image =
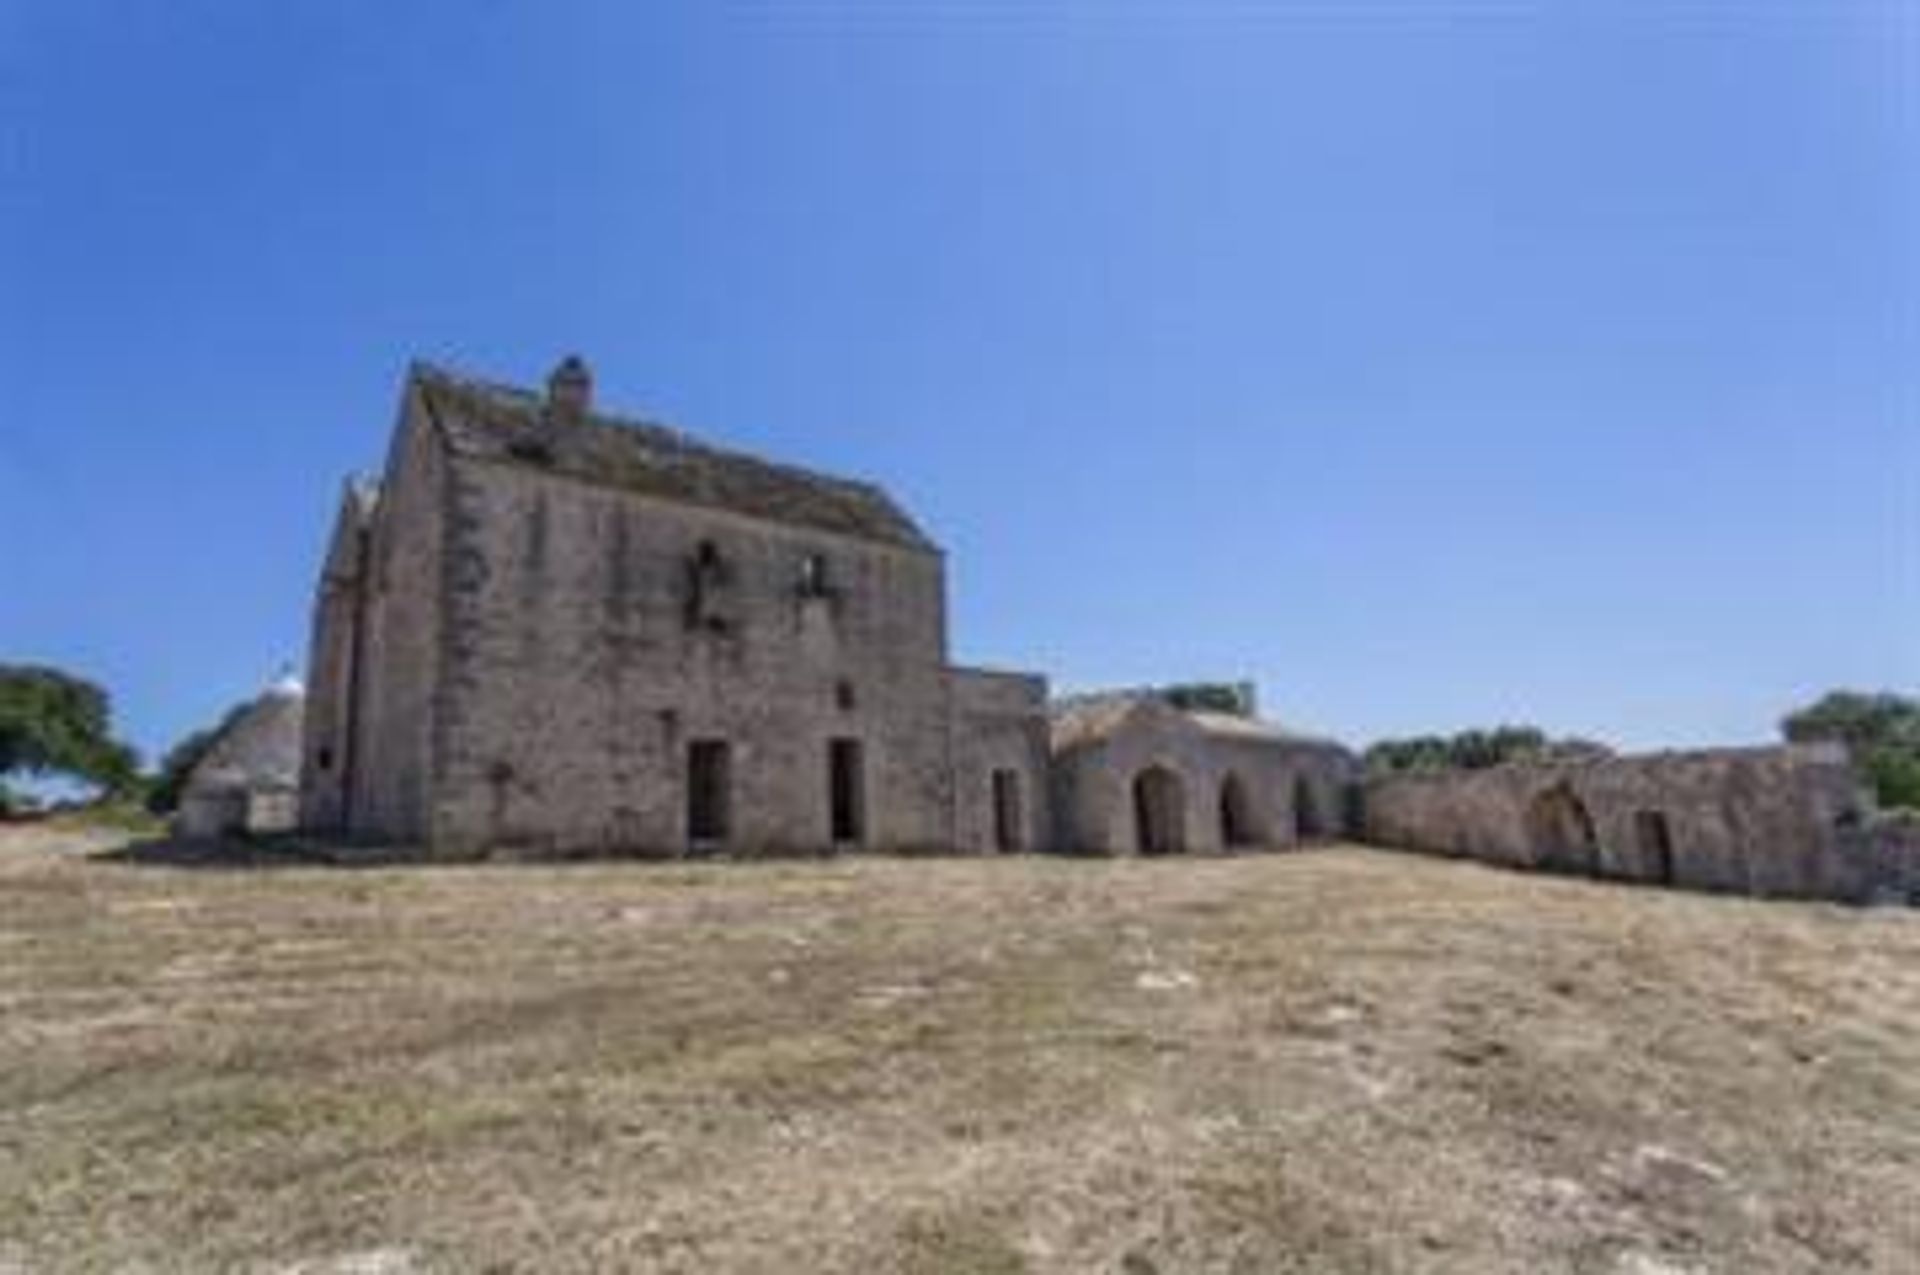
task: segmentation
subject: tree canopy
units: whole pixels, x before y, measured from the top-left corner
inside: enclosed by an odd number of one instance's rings
[[[64,776],[94,784],[114,794],[124,794],[138,785],[138,758],[134,749],[112,736],[110,699],[104,690],[89,681],[54,668],[28,665],[0,665],[0,788],[9,776]]]
[[[1471,729],[1448,736],[1428,735],[1378,741],[1367,749],[1364,757],[1370,770],[1376,773],[1483,769],[1519,759],[1560,760],[1609,755],[1611,750],[1599,743],[1575,737],[1553,739],[1537,727],[1507,724],[1488,729]]]
[[[1781,723],[1782,734],[1791,742],[1829,741],[1842,743],[1869,778],[1881,806],[1920,807],[1920,699],[1889,692],[1868,693],[1846,690],[1830,691],[1812,704],[1789,713]]]
[[[1256,690],[1251,682],[1204,682],[1182,683],[1159,687],[1156,692],[1168,704],[1184,711],[1212,712],[1249,718],[1257,714]]]

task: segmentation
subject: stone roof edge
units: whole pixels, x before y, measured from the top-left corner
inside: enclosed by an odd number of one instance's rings
[[[601,427],[653,431],[670,436],[677,444],[723,461],[734,461],[758,466],[806,482],[847,489],[880,502],[912,534],[910,539],[849,531],[833,533],[865,543],[880,543],[945,558],[945,551],[882,483],[868,478],[840,475],[715,444],[674,425],[595,408],[587,418]],[[506,396],[537,410],[540,397],[524,387],[474,376],[417,357],[408,363],[407,389],[441,384],[454,390]],[[487,460],[463,448],[435,411],[430,394],[420,395],[432,423],[449,453],[463,458]],[[777,526],[790,525],[779,519],[727,510],[725,506],[655,497],[669,503],[697,504],[702,508],[716,508]],[[616,487],[617,484],[579,476],[575,480],[598,486]]]

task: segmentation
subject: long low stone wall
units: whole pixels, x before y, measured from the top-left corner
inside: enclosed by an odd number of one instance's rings
[[[1486,770],[1386,776],[1366,783],[1363,806],[1364,838],[1376,845],[1467,857],[1510,866],[1752,895],[1861,901],[1911,897],[1920,887],[1920,831],[1912,822],[1880,817],[1843,749],[1829,744],[1663,753],[1554,762],[1512,763]]]

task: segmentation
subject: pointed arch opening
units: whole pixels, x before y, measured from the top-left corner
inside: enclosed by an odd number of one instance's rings
[[[1526,821],[1529,843],[1536,865],[1546,870],[1593,876],[1599,868],[1598,846],[1592,816],[1569,785],[1562,782],[1539,793],[1529,805]]]

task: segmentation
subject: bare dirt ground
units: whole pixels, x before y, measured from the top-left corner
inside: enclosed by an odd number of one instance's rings
[[[110,863],[70,835],[0,833],[0,1271],[129,1269],[336,1272],[647,1270],[882,1273],[1410,1271],[1732,1272],[1920,1269],[1920,914],[1697,897],[1551,879],[1354,849],[1206,861],[856,861],[759,865],[214,870]]]

